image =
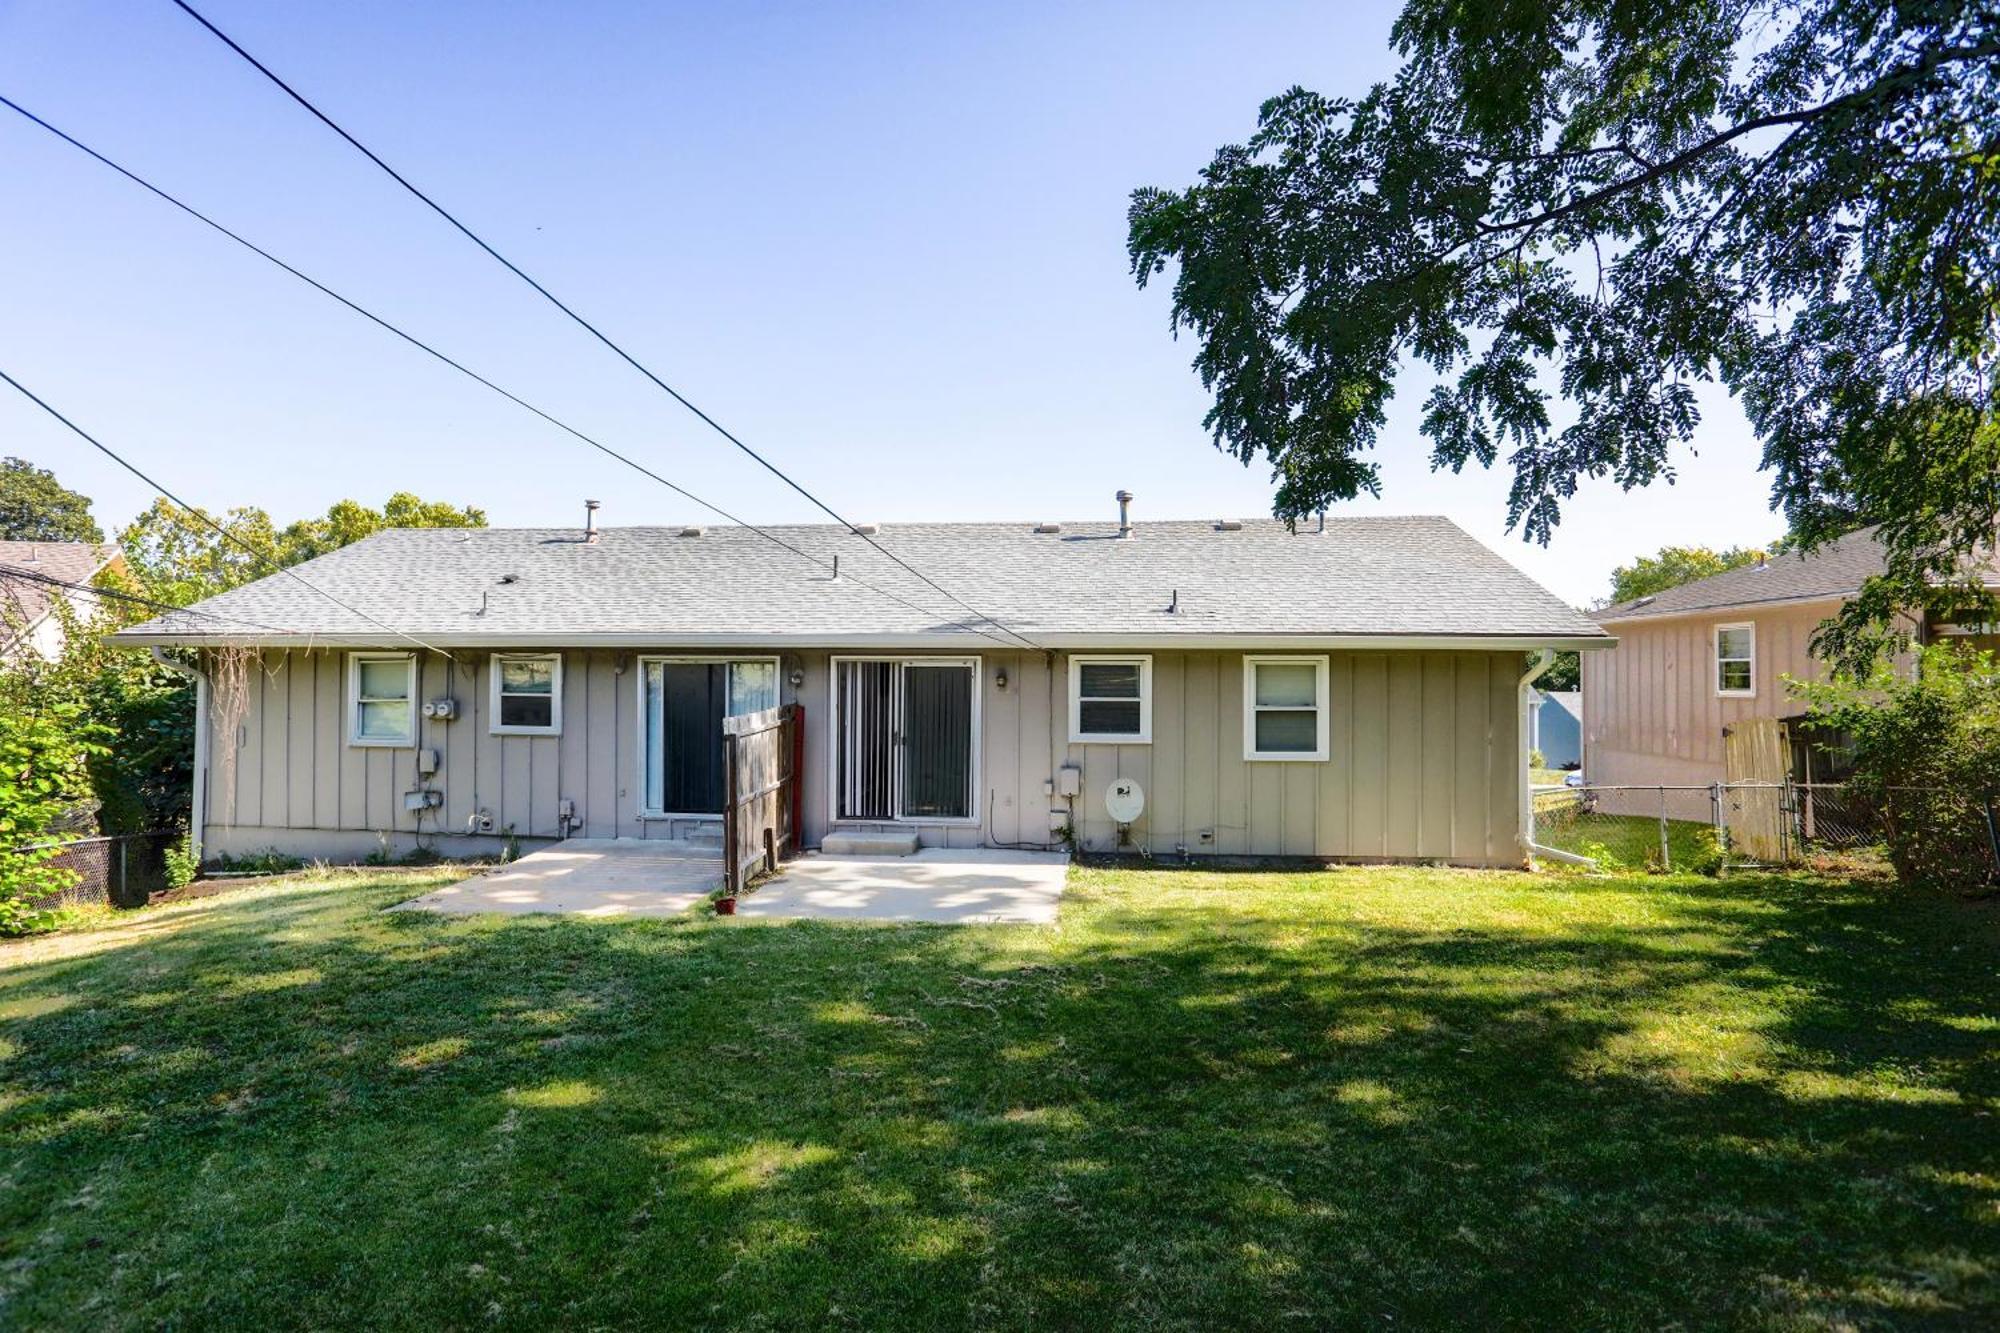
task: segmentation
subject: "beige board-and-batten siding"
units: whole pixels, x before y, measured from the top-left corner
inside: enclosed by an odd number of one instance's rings
[[[1087,850],[1116,850],[1118,830],[1104,803],[1109,786],[1118,776],[1136,779],[1146,793],[1145,812],[1130,831],[1131,844],[1163,857],[1174,853],[1443,861],[1479,865],[1513,865],[1522,859],[1517,833],[1519,779],[1518,685],[1524,662],[1519,653],[1401,652],[1328,653],[1329,757],[1324,761],[1253,761],[1244,759],[1243,653],[1154,653],[1151,745],[1068,744],[1066,703],[1056,724],[1057,758],[1082,767],[1082,793],[1076,803],[1078,841]]]
[[[1113,779],[1136,778],[1147,799],[1124,847],[1152,852],[1518,864],[1518,652],[1400,651],[1329,653],[1329,760],[1250,761],[1243,758],[1243,653],[1224,651],[1154,651],[1151,744],[1070,744],[1067,658],[999,651],[952,655],[979,658],[977,810],[968,822],[913,824],[927,846],[1055,845],[1071,804],[1047,792],[1064,763],[1081,769],[1075,833],[1084,850],[1111,851],[1122,845],[1104,798]],[[443,850],[490,850],[505,831],[527,841],[559,837],[559,802],[572,801],[581,837],[672,837],[687,826],[640,815],[638,659],[656,650],[565,650],[560,736],[491,735],[489,721],[490,652],[458,650],[458,665],[420,653],[419,699],[454,697],[461,715],[449,723],[419,718],[416,747],[357,747],[348,742],[347,652],[327,649],[268,652],[249,668],[241,716],[232,722],[219,701],[212,707],[205,844],[211,852],[277,849],[301,855],[338,857],[413,846],[419,817],[403,807],[403,792],[427,785],[443,792],[443,804],[420,827]],[[780,699],[805,707],[804,839],[812,846],[831,828],[831,662],[853,653],[815,650],[781,653]],[[419,780],[417,749],[437,750],[438,773]],[[491,813],[495,836],[468,834],[474,813]]]

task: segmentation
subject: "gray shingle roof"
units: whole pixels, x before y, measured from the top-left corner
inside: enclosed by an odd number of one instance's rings
[[[1788,552],[1770,558],[1766,563],[1728,571],[1670,589],[1653,596],[1612,605],[1592,612],[1592,618],[1602,623],[1774,603],[1846,598],[1858,592],[1866,578],[1884,572],[1885,558],[1876,527],[1868,527],[1846,535],[1810,553]],[[1989,565],[1988,582],[1992,582],[1992,569]]]
[[[1058,533],[1037,532],[1029,523],[891,524],[876,540],[993,619],[1049,647],[1150,637],[1166,642],[1197,636],[1457,636],[1598,640],[1603,631],[1444,518],[1356,517],[1291,534],[1275,520],[1247,521],[1231,532],[1208,522],[1143,522],[1124,540],[1109,523],[1064,524]],[[610,528],[586,544],[576,529],[389,530],[298,567],[301,577],[391,625],[431,641],[536,644],[604,639],[713,642],[778,638],[834,646],[870,638],[983,643],[953,623],[973,618],[842,528],[820,524],[765,529],[824,560],[841,559],[839,581],[745,528],[723,526],[685,537],[674,527]],[[332,642],[380,640],[382,631],[287,578],[273,576],[199,604],[200,612],[285,627]],[[220,621],[176,614],[138,626],[120,636],[129,641],[271,636]],[[861,579],[931,610],[921,613],[878,596]]]

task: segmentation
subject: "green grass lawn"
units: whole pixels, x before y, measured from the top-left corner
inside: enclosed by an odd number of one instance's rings
[[[1641,879],[1364,869],[1320,874],[1080,871],[1057,928],[458,919],[381,912],[449,872],[302,877],[122,919],[112,929],[0,948],[0,1327],[1040,1327],[1992,1327],[2000,1315],[2000,938],[1992,908],[1810,878]]]

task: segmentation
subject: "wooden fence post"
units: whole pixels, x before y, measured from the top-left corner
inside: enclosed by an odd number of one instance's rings
[[[741,877],[737,851],[740,816],[738,789],[738,739],[736,734],[725,732],[723,758],[725,794],[723,841],[725,869],[725,894],[736,897],[741,887]]]

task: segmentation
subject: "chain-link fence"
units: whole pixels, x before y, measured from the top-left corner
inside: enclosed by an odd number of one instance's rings
[[[1790,787],[1794,824],[1801,847],[1849,850],[1879,844],[1884,836],[1883,811],[1875,800],[1840,783],[1793,783]]]
[[[1645,868],[1665,870],[1713,867],[1719,854],[1717,795],[1714,787],[1676,786],[1566,786],[1535,788],[1533,795],[1533,841],[1540,847],[1582,858],[1606,868]]]
[[[1842,783],[1742,783],[1689,786],[1595,785],[1533,788],[1533,842],[1540,848],[1579,857],[1602,867],[1665,870],[1708,870],[1794,863],[1815,852],[1849,852],[1879,846],[1884,840],[1889,815],[1878,802]],[[1968,802],[1966,825],[1974,832],[1992,829],[1991,811],[1983,821],[1975,802]],[[2000,838],[1989,838],[1985,845],[2000,871]]]
[[[115,836],[95,836],[54,843],[33,844],[14,849],[18,852],[37,851],[53,846],[61,849],[44,864],[76,872],[78,878],[70,888],[29,905],[37,910],[102,905],[129,907],[144,905],[150,894],[167,888],[166,853],[184,834],[176,829]]]

